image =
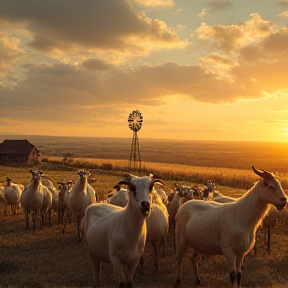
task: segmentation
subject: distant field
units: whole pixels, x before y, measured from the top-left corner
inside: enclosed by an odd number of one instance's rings
[[[288,143],[242,142],[222,142],[200,141],[166,140],[142,139],[139,132],[140,154],[143,165],[148,162],[161,163],[178,164],[202,167],[216,167],[238,169],[250,170],[252,165],[260,169],[264,169],[285,175],[287,174],[288,166]],[[0,142],[6,139],[27,139],[44,152],[43,157],[48,156],[57,156],[61,157],[70,156],[76,158],[113,159],[117,159],[129,161],[131,148],[131,139],[127,138],[103,138],[97,137],[93,138],[77,137],[30,136],[4,135],[0,135]]]

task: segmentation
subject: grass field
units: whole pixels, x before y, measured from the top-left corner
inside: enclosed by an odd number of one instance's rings
[[[288,143],[244,142],[223,142],[171,140],[141,139],[141,133],[139,133],[140,153],[143,164],[147,162],[178,164],[201,167],[216,167],[238,169],[250,170],[252,165],[259,168],[287,175],[288,170],[287,163],[287,153]],[[43,156],[53,156],[64,157],[68,155],[75,158],[77,157],[99,159],[116,159],[129,161],[131,146],[131,139],[127,138],[73,137],[37,136],[0,135],[0,142],[6,139],[27,139],[37,147],[44,152]]]
[[[92,287],[92,274],[83,243],[76,245],[76,228],[74,222],[69,227],[67,233],[61,234],[62,226],[57,224],[57,218],[54,213],[52,220],[53,226],[40,229],[39,224],[35,233],[25,227],[25,218],[22,210],[19,215],[3,215],[4,206],[0,203],[0,287],[54,288],[75,287]],[[203,182],[194,182],[195,176],[202,180],[215,176],[219,178],[217,189],[227,196],[238,197],[247,190],[223,185],[222,180],[230,178],[232,183],[240,179],[250,188],[253,181],[257,179],[251,172],[251,165],[279,173],[284,182],[286,181],[286,164],[283,158],[285,145],[275,146],[260,144],[251,143],[250,147],[247,143],[233,143],[225,147],[219,143],[216,148],[211,144],[194,146],[190,143],[164,142],[153,140],[143,143],[144,168],[156,174],[161,172],[168,190],[173,188],[175,183],[203,185]],[[101,139],[95,147],[95,139],[87,139],[47,138],[46,142],[42,139],[30,142],[40,141],[38,145],[45,149],[44,157],[58,157],[58,162],[43,162],[37,167],[0,166],[0,183],[5,181],[6,177],[10,176],[13,182],[27,184],[30,178],[30,173],[26,171],[31,168],[42,169],[47,177],[54,182],[71,179],[77,181],[76,171],[81,167],[85,168],[86,163],[83,158],[87,158],[94,163],[87,168],[97,180],[92,185],[103,198],[122,177],[123,171],[106,171],[95,167],[95,163],[109,163],[116,168],[116,160],[118,166],[125,165],[129,157],[130,141],[119,140],[120,145]],[[287,245],[288,241],[287,226],[286,221],[277,223],[272,235],[271,254],[267,254],[265,250],[263,229],[258,230],[258,254],[256,258],[251,252],[244,260],[242,287],[251,288],[261,287],[274,288],[288,288],[288,252]],[[167,241],[167,257],[160,259],[160,270],[157,276],[154,272],[152,247],[148,245],[145,254],[145,272],[143,273],[138,269],[135,274],[135,287],[144,288],[175,287],[176,271],[176,257],[173,250],[173,238],[170,230]],[[203,282],[199,287],[214,288],[230,287],[226,263],[223,256],[204,256],[200,268],[200,272]],[[176,288],[195,287],[195,277],[189,257],[191,251],[187,251],[183,264],[183,283]],[[111,272],[111,266],[107,264],[103,268],[103,287],[117,287],[117,281]],[[73,158],[79,157],[77,167],[61,160],[67,156]],[[193,159],[193,166],[187,159]]]
[[[86,256],[86,251],[83,243],[76,245],[76,225],[72,223],[65,234],[61,234],[62,226],[57,224],[57,217],[54,213],[52,227],[45,227],[41,230],[39,222],[35,233],[25,227],[25,218],[22,210],[19,215],[3,215],[3,205],[0,205],[0,256],[0,287],[25,287],[29,288],[48,287],[60,288],[69,287],[92,287],[92,276],[89,262]],[[288,269],[287,228],[286,224],[278,223],[272,235],[272,251],[269,256],[265,250],[263,230],[259,230],[258,253],[257,258],[251,253],[244,260],[242,287],[250,288],[254,287],[287,288],[288,284],[287,267]],[[161,270],[157,276],[154,271],[152,248],[148,244],[145,255],[145,269],[144,274],[138,269],[134,278],[136,287],[142,288],[175,287],[176,269],[176,260],[173,248],[172,232],[170,231],[167,238],[167,257],[160,259]],[[213,288],[230,287],[226,263],[223,256],[204,256],[199,270],[204,284],[199,287]],[[121,179],[121,175],[114,174],[97,174],[97,181],[92,184],[96,191],[109,191],[113,185]],[[43,171],[54,181],[77,178],[76,170],[62,166],[61,171],[58,166],[53,169]],[[183,284],[176,287],[195,287],[195,278],[189,258],[191,251],[187,251],[183,264]],[[29,179],[30,174],[23,168],[0,166],[0,179],[7,175],[11,175],[22,183]],[[108,264],[103,267],[103,287],[117,287],[117,281],[111,273],[111,268]],[[230,196],[239,196],[243,191],[221,186],[219,190]],[[168,181],[167,185],[173,187],[173,182]]]

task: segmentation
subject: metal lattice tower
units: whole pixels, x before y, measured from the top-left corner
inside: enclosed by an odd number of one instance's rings
[[[143,121],[143,117],[140,111],[138,110],[134,110],[129,114],[128,119],[128,124],[129,128],[133,131],[133,136],[131,146],[130,158],[129,165],[129,170],[132,171],[132,169],[135,173],[137,170],[140,174],[141,170],[141,164],[140,151],[139,142],[137,134],[137,132],[141,129]]]

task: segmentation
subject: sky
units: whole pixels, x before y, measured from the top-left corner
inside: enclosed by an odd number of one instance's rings
[[[143,124],[137,134],[139,138],[227,141],[261,141],[288,142],[288,0],[83,0],[0,0],[0,134],[106,137],[132,138],[133,132],[128,125],[128,115],[135,110],[139,110],[143,117]]]

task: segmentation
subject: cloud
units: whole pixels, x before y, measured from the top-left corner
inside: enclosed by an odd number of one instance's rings
[[[193,44],[193,50],[201,40],[201,58],[186,61],[187,65],[171,62],[149,65],[151,58],[134,57],[147,55],[154,50],[159,50],[157,56],[165,54],[167,49],[187,47],[189,43],[178,38],[177,32],[188,30],[185,25],[177,23],[173,29],[160,19],[152,19],[137,11],[135,2],[114,0],[96,1],[85,1],[65,0],[35,1],[5,0],[0,2],[1,31],[0,46],[0,71],[4,75],[1,79],[0,86],[1,103],[0,108],[1,119],[7,123],[7,119],[28,121],[84,124],[87,119],[88,125],[118,123],[119,119],[127,116],[127,109],[137,106],[149,108],[166,105],[167,97],[181,96],[198,102],[219,104],[226,103],[234,103],[241,100],[259,99],[287,91],[288,59],[288,28],[279,29],[273,22],[264,19],[257,13],[251,14],[249,20],[243,23],[230,25],[210,25],[203,23],[195,33],[198,37]],[[217,12],[232,6],[231,1],[213,1],[207,7]],[[169,1],[163,2],[163,8]],[[174,59],[176,53],[172,51]]]
[[[208,8],[204,8],[197,16],[199,17],[203,17],[210,13],[213,13],[222,11],[227,9],[233,5],[233,2],[225,0],[219,1],[212,1],[208,3]]]
[[[4,35],[0,35],[0,75],[6,71],[10,66],[12,64],[19,59],[20,51],[18,48],[18,39],[14,38],[8,38]]]
[[[288,6],[288,1],[286,0],[282,1],[278,1],[278,5],[281,7],[287,8]]]
[[[197,15],[197,16],[201,18],[202,17],[206,16],[209,11],[209,9],[205,8]]]
[[[261,44],[263,46],[263,50],[266,52],[273,53],[273,57],[283,55],[287,60],[288,58],[288,32],[288,28],[284,28],[282,29],[281,29],[275,33],[271,34],[266,38],[265,38]]]
[[[231,1],[223,0],[221,1],[211,1],[208,6],[210,10],[210,11],[214,12],[215,11],[221,11],[226,9],[232,6],[233,4],[233,2]]]
[[[226,56],[225,54],[212,53],[207,56],[199,58],[199,65],[205,69],[205,70],[215,74],[219,76],[219,78],[225,78],[229,79],[229,77],[227,77],[227,73],[229,73],[231,68],[235,66],[235,61],[232,59]]]
[[[265,38],[263,38],[261,42],[245,46],[239,49],[239,56],[243,61],[252,63],[263,62],[267,62],[268,59],[272,62],[284,61],[288,59],[288,28],[282,28],[269,35]]]
[[[109,70],[97,70],[85,69],[85,65],[76,66],[60,64],[48,65],[31,65],[27,67],[27,77],[14,88],[0,86],[1,101],[0,114],[4,117],[9,117],[12,110],[14,117],[26,117],[32,120],[46,120],[52,117],[56,120],[64,118],[68,121],[76,122],[84,116],[91,115],[91,111],[97,111],[104,107],[127,107],[136,102],[140,105],[148,106],[163,105],[163,97],[176,94],[185,95],[197,101],[215,103],[232,102],[242,98],[260,97],[261,93],[256,88],[256,84],[246,79],[244,89],[238,84],[217,79],[213,74],[205,72],[203,68],[196,66],[182,66],[171,62],[164,65],[152,66],[144,66],[128,70],[120,70],[114,67]]]
[[[105,70],[109,70],[111,67],[112,66],[108,63],[102,60],[94,58],[91,58],[84,61],[83,61],[82,65],[84,68],[98,71]]]
[[[277,17],[283,18],[287,18],[288,16],[288,11],[284,11],[284,12],[278,14]]]
[[[256,65],[252,63],[251,64],[247,63],[246,65],[236,66],[231,69],[231,72],[235,78],[238,82],[238,86],[242,81],[244,85],[253,79],[257,84],[261,90],[267,93],[272,94],[279,90],[288,91],[287,81],[288,65],[288,60],[284,61],[268,62],[260,62]]]
[[[278,110],[269,110],[270,112],[278,114],[283,114],[281,113],[286,114],[288,113],[288,110],[286,109],[280,109]],[[262,111],[265,112],[266,114],[266,111]]]
[[[133,2],[140,4],[144,6],[151,7],[173,7],[174,5],[174,1],[172,0],[133,0]]]
[[[197,30],[198,38],[205,44],[210,45],[213,50],[223,51],[226,53],[231,53],[235,50],[250,44],[251,43],[255,43],[260,41],[271,34],[275,31],[275,26],[272,22],[264,20],[259,14],[254,13],[250,15],[251,19],[244,24],[224,25],[219,25],[209,26],[203,22]]]
[[[5,0],[0,2],[0,16],[3,20],[11,24],[10,28],[17,27],[21,24],[30,34],[30,41],[27,43],[34,49],[46,53],[54,54],[65,53],[79,53],[80,49],[99,51],[120,51],[124,53],[138,53],[139,49],[143,53],[148,53],[148,51],[165,47],[168,48],[182,47],[185,43],[179,39],[176,33],[172,30],[168,28],[164,22],[157,19],[151,19],[137,12],[129,1],[117,0],[95,1],[63,0],[40,1],[28,0],[24,2],[20,0]]]
[[[259,97],[262,93],[262,97],[269,95],[277,95],[274,93],[287,93],[288,89],[287,81],[288,65],[288,31],[287,27],[279,28],[273,23],[265,20],[257,14],[251,14],[251,19],[243,24],[223,26],[224,25],[207,26],[204,22],[197,31],[199,38],[205,42],[207,47],[219,52],[214,52],[207,56],[200,58],[200,65],[208,71],[213,72],[220,79],[225,79],[234,83],[233,88],[242,87],[244,91],[240,98],[245,99],[250,93],[251,99]],[[232,92],[231,99],[235,98]]]

